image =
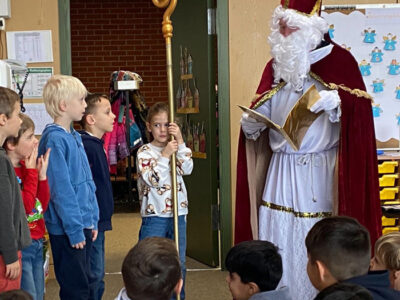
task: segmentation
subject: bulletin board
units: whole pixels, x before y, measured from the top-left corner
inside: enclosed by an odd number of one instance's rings
[[[17,58],[25,61],[30,71],[24,91],[24,103],[25,113],[29,115],[33,120],[35,124],[35,135],[41,135],[45,125],[53,121],[46,112],[42,97],[42,89],[46,81],[51,75],[60,73],[60,48],[59,25],[59,1],[49,0],[34,1],[28,0],[13,0],[11,3],[11,17],[6,20],[6,34],[2,38],[2,49],[0,59],[4,59]],[[31,55],[32,50],[37,48],[37,42],[40,38],[40,34],[46,34],[46,38],[45,42],[46,50],[40,51],[47,54],[42,58],[32,60],[24,57],[15,57],[14,53]],[[18,73],[15,74],[15,80],[21,84],[26,72]],[[14,35],[14,39],[11,41],[5,37]],[[39,38],[35,37],[39,32]]]
[[[357,61],[368,93],[373,96],[374,102],[372,107],[377,143],[378,148],[400,148],[400,55],[400,6],[394,5],[384,8],[370,7],[361,5],[352,7],[341,6],[336,9],[325,8],[320,15],[330,23],[329,33],[333,41],[350,51]]]

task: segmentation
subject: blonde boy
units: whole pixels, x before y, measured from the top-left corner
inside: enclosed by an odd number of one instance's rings
[[[392,288],[396,290],[400,291],[400,232],[393,232],[380,237],[375,244],[375,256],[371,260],[370,270],[374,271],[383,270],[389,270],[389,277]]]
[[[8,136],[17,136],[21,124],[21,120],[18,115],[20,110],[19,99],[17,94],[11,90],[0,86],[0,292],[16,289],[20,289],[21,271],[21,250],[30,245],[31,240],[19,187],[12,163],[7,156],[5,149],[1,147]]]
[[[95,191],[95,187],[87,158],[80,135],[72,128],[72,122],[81,120],[86,108],[85,97],[87,93],[86,89],[79,79],[71,76],[55,75],[48,80],[43,91],[43,97],[47,111],[54,120],[53,124],[48,124],[43,132],[38,151],[39,155],[43,155],[48,148],[52,149],[47,173],[51,194],[49,205],[45,215],[46,226],[49,233],[56,277],[60,287],[60,299],[90,299],[93,293],[90,272],[89,259],[93,241],[96,239],[99,214]]]

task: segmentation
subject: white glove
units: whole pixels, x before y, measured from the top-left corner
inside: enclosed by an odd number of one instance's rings
[[[244,112],[240,121],[242,126],[243,131],[245,134],[246,138],[254,140],[256,140],[260,134],[266,127],[265,123],[260,122],[249,116],[249,114]]]
[[[333,123],[339,122],[341,117],[340,98],[337,91],[335,90],[329,91],[323,90],[319,92],[319,93],[321,97],[310,109],[311,112],[318,113],[323,110],[329,115],[329,120]]]
[[[311,112],[318,113],[323,110],[326,111],[330,111],[338,107],[340,103],[340,98],[337,91],[335,90],[328,91],[324,90],[323,90],[319,92],[319,93],[321,97],[310,109]]]

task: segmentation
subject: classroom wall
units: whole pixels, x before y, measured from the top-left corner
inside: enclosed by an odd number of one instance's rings
[[[270,58],[267,37],[270,32],[270,28],[269,24],[273,10],[280,4],[280,0],[229,0],[229,43],[230,77],[230,117],[231,139],[231,192],[233,204],[232,219],[234,224],[235,209],[234,209],[236,185],[236,175],[237,153],[238,139],[240,127],[239,123],[241,111],[236,105],[249,105],[254,95],[260,79],[261,75],[266,63]],[[348,4],[395,3],[399,1],[395,0],[323,0],[323,5]]]
[[[54,61],[49,63],[32,63],[28,64],[28,67],[53,67],[55,74],[59,73],[60,69],[59,41],[58,18],[58,1],[54,0],[11,0],[11,18],[6,19],[6,31],[20,31],[43,30],[52,30],[52,37],[53,57]],[[1,58],[7,58],[6,51],[6,38],[4,32],[0,32],[2,40],[3,49]]]
[[[109,93],[109,79],[112,72],[118,70],[127,70],[135,72],[141,75],[144,81],[141,87],[141,92],[148,105],[160,101],[167,101],[167,88],[165,42],[161,32],[162,17],[165,10],[155,7],[151,0],[100,0],[70,0],[71,40],[71,48],[72,74],[81,79],[90,92]]]

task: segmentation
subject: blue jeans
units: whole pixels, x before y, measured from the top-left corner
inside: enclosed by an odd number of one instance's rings
[[[173,218],[153,217],[142,217],[142,223],[141,228],[139,234],[139,240],[142,240],[148,237],[163,237],[167,238],[174,239],[174,225]],[[186,215],[178,217],[179,243],[179,253],[182,273],[183,281],[183,285],[180,296],[181,296],[181,300],[185,300],[185,293],[184,289],[186,273],[186,267],[185,263],[186,259]],[[174,293],[172,299],[176,299]]]
[[[43,253],[43,239],[37,239],[39,240],[32,239],[32,244],[28,247],[22,250],[22,270],[21,285],[21,289],[27,292],[32,296],[34,300],[43,300],[44,296],[44,271],[43,264],[44,266]]]
[[[90,261],[91,271],[93,278],[93,290],[90,291],[93,292],[92,299],[101,300],[104,292],[105,286],[104,280],[105,268],[105,250],[104,246],[105,238],[105,231],[99,231],[98,234],[97,239],[92,243],[92,247],[90,255]]]

